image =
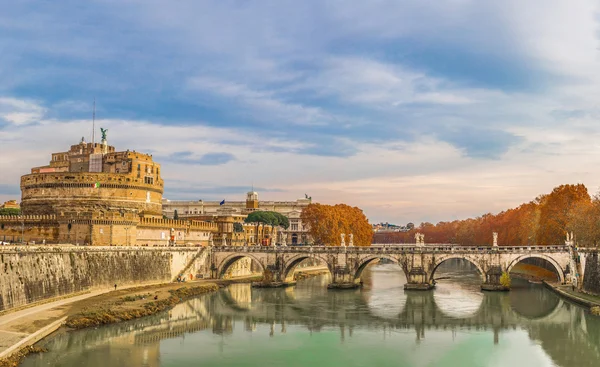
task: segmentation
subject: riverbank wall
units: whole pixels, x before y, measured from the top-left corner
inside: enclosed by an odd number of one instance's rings
[[[600,261],[599,250],[594,252],[589,252],[581,256],[585,256],[585,260],[583,265],[585,270],[584,271],[583,289],[587,292],[594,293],[592,294],[600,295]]]
[[[97,288],[125,285],[164,282],[169,282],[180,276],[187,278],[206,277],[210,272],[207,259],[208,251],[204,248],[97,247],[57,246],[23,246],[19,247],[1,247],[0,252],[0,312],[53,298],[72,294]]]

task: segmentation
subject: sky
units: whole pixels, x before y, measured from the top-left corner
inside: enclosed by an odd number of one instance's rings
[[[20,197],[19,178],[33,167],[48,164],[51,152],[64,151],[84,137],[91,140],[93,103],[96,99],[96,128],[108,128],[108,142],[119,150],[135,150],[149,153],[162,165],[166,199],[242,200],[253,186],[263,200],[294,200],[308,194],[314,201],[327,204],[344,203],[362,208],[370,221],[397,224],[446,221],[498,212],[527,202],[561,184],[584,183],[593,195],[600,187],[600,72],[599,41],[600,1],[529,0],[451,0],[441,1],[375,0],[367,2],[332,0],[218,0],[190,1],[122,0],[80,1],[76,0],[30,1],[5,2],[0,13],[0,201]]]

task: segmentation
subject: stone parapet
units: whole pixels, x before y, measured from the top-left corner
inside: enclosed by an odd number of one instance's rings
[[[166,228],[172,228],[178,230],[201,230],[213,232],[217,232],[218,228],[216,223],[204,222],[199,221],[177,220],[170,219],[152,218],[140,218],[139,222],[138,227],[143,228],[143,227]]]
[[[0,247],[0,254],[12,254],[16,253],[23,254],[48,253],[93,253],[116,252],[135,252],[139,251],[148,252],[157,252],[161,253],[166,252],[172,253],[176,252],[195,253],[199,252],[197,248],[179,246],[181,247],[164,246],[158,247],[134,246],[77,246],[66,244],[64,245],[55,245],[37,246],[33,245],[23,246],[6,246]]]
[[[143,177],[138,178],[129,174],[97,172],[84,172],[80,173],[74,172],[53,172],[51,173],[30,174],[21,176],[21,188],[38,187],[88,187],[92,188],[92,184],[100,183],[100,189],[103,185],[111,185],[116,188],[141,188],[145,190],[154,190],[163,193],[164,181],[160,180],[153,184],[149,184],[145,183]],[[162,206],[162,197],[160,202]]]

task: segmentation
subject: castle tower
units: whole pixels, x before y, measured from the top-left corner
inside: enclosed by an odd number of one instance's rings
[[[246,205],[246,209],[250,211],[253,211],[258,209],[259,205],[258,193],[254,191],[252,191],[247,193]]]

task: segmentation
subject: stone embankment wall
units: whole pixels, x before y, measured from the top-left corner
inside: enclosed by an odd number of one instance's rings
[[[116,283],[119,286],[152,282],[169,282],[182,273],[187,277],[209,274],[206,248],[152,248],[130,247],[95,247],[89,248],[70,246],[39,246],[23,246],[21,247],[4,247],[0,249],[0,311],[47,299],[91,289],[112,286]]]
[[[583,286],[584,290],[596,294],[600,294],[600,256],[598,251],[594,252],[590,252],[581,256],[586,256],[585,261],[585,265]]]

